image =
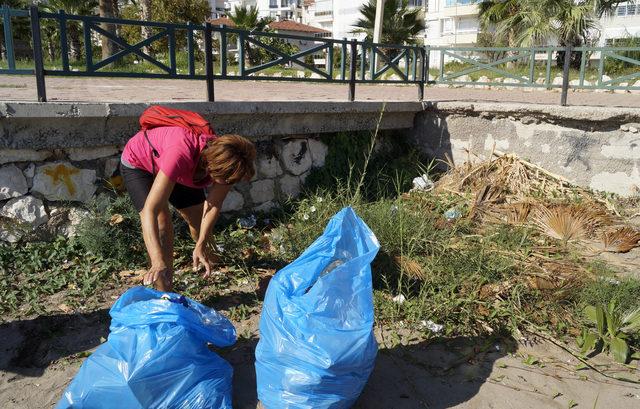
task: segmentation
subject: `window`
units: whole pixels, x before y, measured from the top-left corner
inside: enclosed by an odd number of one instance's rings
[[[280,4],[282,8],[283,7],[287,7],[288,5],[288,0],[281,0]]]
[[[270,0],[269,7],[272,8],[277,8],[278,6],[278,0]]]
[[[441,32],[444,34],[450,34],[454,32],[454,20],[451,18],[446,18],[442,20],[442,25]]]
[[[626,6],[618,6],[617,9],[617,16],[625,16],[626,14],[627,9]]]
[[[480,0],[446,0],[446,7],[461,6],[469,5],[477,3]]]
[[[636,5],[634,4],[628,4],[627,7],[627,15],[631,16],[636,14]]]
[[[422,7],[423,5],[423,0],[408,0],[408,6],[411,7]]]
[[[332,15],[332,11],[330,10],[327,10],[323,11],[318,11],[313,14],[316,16],[330,16]]]

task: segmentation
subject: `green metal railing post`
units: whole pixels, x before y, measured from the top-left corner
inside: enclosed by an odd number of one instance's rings
[[[376,52],[375,54],[376,49],[376,45],[372,44],[370,50],[370,74],[371,80],[375,80],[376,76]]]
[[[418,84],[418,97],[419,101],[423,101],[424,97],[424,91],[426,79],[425,72],[425,63],[427,60],[426,54],[427,55],[426,47],[420,49],[422,67],[421,74],[421,78]],[[417,59],[417,57],[418,53],[416,51],[415,55]]]
[[[366,71],[366,53],[367,55],[366,47],[366,43],[363,42],[361,45],[361,65],[360,74],[361,80],[365,81]]]
[[[529,77],[530,83],[533,85],[535,82],[535,60],[536,52],[535,48],[532,47],[530,50],[530,58]]]
[[[419,52],[417,49],[413,48],[412,50],[413,58],[411,66],[412,66],[412,72],[411,74],[414,81],[417,80],[417,62],[422,52]]]
[[[170,64],[169,63],[170,69],[170,75],[176,75],[177,69],[176,56],[176,52],[175,45],[176,47],[175,35],[175,31],[173,27],[169,27],[167,32],[168,38],[168,48]]]
[[[238,35],[237,45],[238,53],[239,75],[243,79],[245,75],[245,60],[244,33],[240,32]]]
[[[341,80],[345,80],[346,78],[346,70],[347,48],[347,38],[343,38],[341,45],[341,68],[340,66],[341,74]]]
[[[3,26],[6,55],[9,70],[15,70],[15,59],[12,28],[11,21],[11,10],[7,4],[2,4]]]
[[[586,59],[587,53],[586,48],[583,47],[581,53],[581,63],[579,77],[579,83],[580,87],[584,86],[585,75],[586,67]]]
[[[189,76],[195,76],[195,66],[194,43],[194,33],[192,28],[193,24],[190,22],[188,22],[187,35],[187,42],[188,64]]]
[[[598,67],[598,85],[601,86],[603,81],[602,81],[604,73],[604,65],[606,56],[606,52],[602,49],[600,52],[600,57]]]
[[[354,101],[355,99],[356,73],[357,48],[357,39],[352,39],[350,43],[350,66],[349,89],[349,101]],[[363,67],[365,62],[362,62]],[[364,56],[364,49],[363,54]]]
[[[60,9],[59,12],[60,17],[59,21],[60,31],[61,58],[62,62],[63,70],[69,71],[69,58],[68,54],[67,33],[66,27],[67,23],[66,15],[64,10]]]
[[[214,84],[213,61],[212,36],[212,26],[208,21],[205,25],[204,37],[205,49],[205,70],[206,74],[207,96],[207,102],[214,102]]]
[[[89,72],[93,72],[93,60],[92,62],[93,55],[91,37],[91,32],[90,23],[87,19],[83,20],[82,19],[83,27],[84,47],[85,51],[86,71]]]
[[[333,46],[331,43],[327,43],[328,45],[326,67],[327,72],[330,78],[333,79],[333,69],[334,51]]]
[[[31,22],[33,54],[34,59],[37,93],[39,102],[47,102],[45,79],[44,64],[42,51],[42,47],[40,25],[38,10],[37,6],[30,6],[30,18]]]
[[[221,73],[222,77],[227,77],[227,66],[228,62],[227,57],[227,53],[228,43],[227,45],[228,38],[225,26],[220,24],[220,47],[221,69]]]
[[[561,106],[567,106],[567,101],[569,85],[569,78],[571,58],[572,48],[570,45],[565,47],[564,63],[563,68],[563,80],[561,98]]]
[[[546,71],[545,80],[547,88],[547,89],[551,89],[551,66],[553,54],[553,48],[548,48],[547,51]]]

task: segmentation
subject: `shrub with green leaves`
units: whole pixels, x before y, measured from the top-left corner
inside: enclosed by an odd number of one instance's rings
[[[636,335],[640,332],[640,308],[639,308],[622,313],[616,306],[614,302],[611,302],[607,305],[587,306],[584,310],[584,314],[591,324],[595,325],[595,330],[591,329],[583,329],[582,334],[578,337],[577,342],[582,354],[594,352],[607,352],[611,354],[618,363],[626,363],[629,357],[640,359],[640,354],[631,352],[627,341],[631,336]]]

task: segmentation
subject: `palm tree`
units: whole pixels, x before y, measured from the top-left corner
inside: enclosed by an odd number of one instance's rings
[[[408,0],[386,0],[384,6],[383,23],[382,27],[381,40],[382,44],[415,44],[417,41],[416,36],[426,29],[422,14],[422,10],[418,8],[409,8],[408,4]],[[372,41],[375,22],[376,8],[376,0],[369,0],[369,2],[362,5],[360,9],[361,17],[354,25],[358,28],[353,31],[355,33],[366,33],[366,41]]]
[[[486,0],[479,3],[479,13],[480,25],[483,32],[489,33],[502,22],[507,19],[519,14],[520,9],[522,4],[522,0]],[[498,41],[506,43],[510,48],[514,46],[517,28],[517,24],[513,24],[499,33],[494,33]]]
[[[235,6],[233,12],[229,14],[229,17],[233,22],[237,28],[250,31],[266,31],[268,24],[273,21],[271,18],[259,18],[259,14],[257,6],[253,6],[249,7],[245,6]]]
[[[233,12],[229,14],[229,19],[235,24],[236,28],[251,31],[257,31],[261,32],[268,31],[268,24],[272,22],[273,20],[269,18],[259,18],[259,15],[257,6],[250,6],[252,7],[243,6],[239,7],[235,5]],[[256,64],[261,61],[260,50],[254,48],[248,41],[245,45],[246,54],[248,61],[252,64]]]
[[[89,15],[94,14],[94,11],[98,4],[97,0],[49,0],[45,3],[42,3],[41,7],[46,11],[56,13],[60,10],[64,10],[67,14],[82,15]],[[82,47],[80,39],[81,33],[79,23],[76,21],[68,21],[68,33],[69,37],[71,58],[77,60],[81,58],[82,54]],[[52,50],[54,38],[50,36],[49,40],[50,46],[48,47]]]

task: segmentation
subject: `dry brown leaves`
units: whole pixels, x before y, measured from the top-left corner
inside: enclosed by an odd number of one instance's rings
[[[624,253],[628,252],[635,247],[640,245],[640,232],[630,227],[626,226],[625,227],[621,227],[611,230],[603,232],[602,239],[604,246],[604,251]]]

